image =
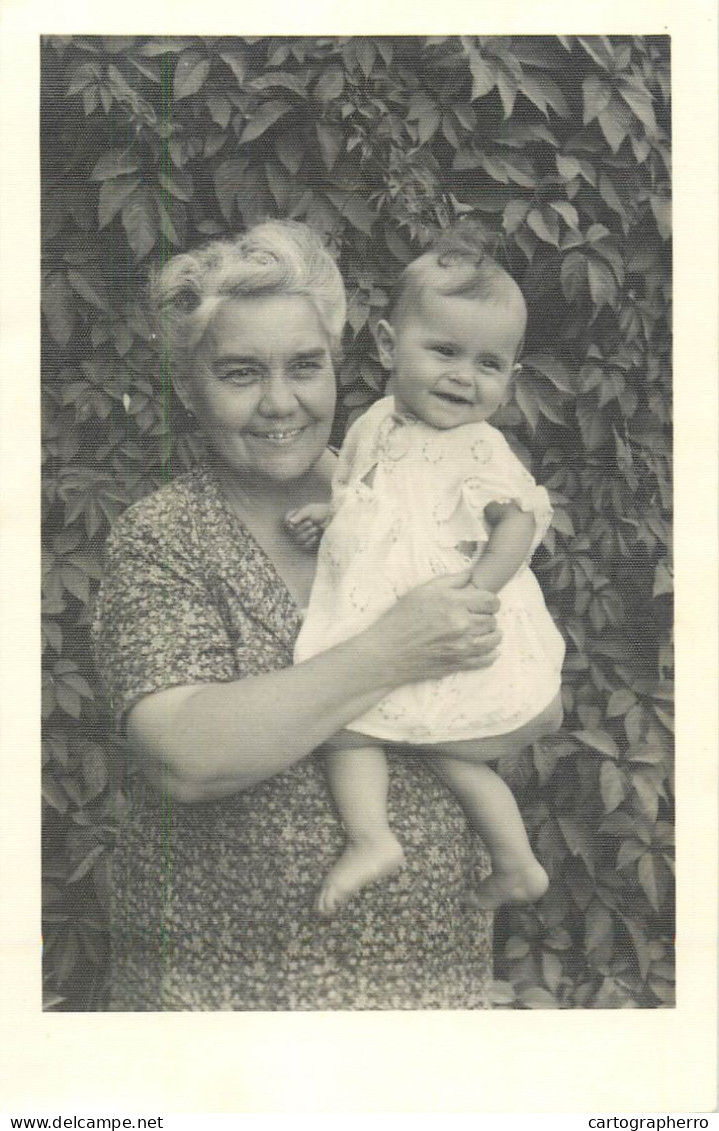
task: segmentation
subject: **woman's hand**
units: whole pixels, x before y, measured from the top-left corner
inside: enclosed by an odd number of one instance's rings
[[[496,659],[500,640],[494,615],[500,606],[495,594],[477,589],[471,582],[471,569],[460,573],[432,580],[410,591],[364,633],[365,643],[375,650],[380,671],[384,670],[389,683],[395,686],[428,678],[440,678],[453,673],[489,666]]]

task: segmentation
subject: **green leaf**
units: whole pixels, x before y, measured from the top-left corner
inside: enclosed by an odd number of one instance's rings
[[[504,949],[505,957],[509,960],[517,960],[525,958],[530,953],[530,946],[526,939],[518,936],[511,936],[507,941]]]
[[[158,234],[156,218],[147,191],[139,188],[129,199],[122,209],[122,220],[130,246],[137,259],[141,260],[154,248]]]
[[[205,57],[197,50],[191,50],[182,54],[178,60],[175,68],[173,86],[173,100],[178,101],[195,94],[202,88],[209,74],[211,67],[210,60]]]
[[[48,805],[57,812],[61,814],[66,813],[69,805],[67,796],[60,785],[50,773],[43,772],[41,789],[43,798]]]
[[[503,228],[508,234],[512,234],[522,225],[532,205],[527,201],[518,199],[512,200],[505,206],[503,213]]]
[[[555,201],[550,203],[549,207],[561,215],[569,227],[573,229],[578,229],[579,225],[579,218],[577,210],[572,204],[566,201]]]
[[[560,154],[556,154],[556,164],[559,174],[566,180],[571,180],[580,175],[582,170],[581,163],[577,158]]]
[[[549,207],[545,207],[540,211],[534,208],[529,212],[526,221],[529,228],[542,240],[555,246],[559,244],[559,222],[555,213]]]
[[[657,597],[666,594],[672,594],[674,590],[673,574],[666,564],[666,561],[660,561],[655,568],[652,592],[652,597]]]
[[[613,153],[617,153],[628,133],[628,124],[623,118],[621,112],[621,104],[613,97],[608,106],[596,116],[603,134]]]
[[[239,86],[243,88],[245,81],[247,66],[244,55],[238,51],[227,51],[220,53],[220,58],[231,70]]]
[[[282,163],[293,176],[297,174],[301,166],[305,153],[305,147],[300,137],[295,133],[281,135],[275,139],[275,152]]]
[[[194,41],[190,38],[170,37],[158,37],[150,40],[141,46],[139,50],[139,55],[147,57],[153,57],[165,54],[176,54],[184,51],[191,47]]]
[[[608,717],[614,717],[625,714],[628,710],[636,704],[637,700],[636,695],[630,690],[626,688],[620,688],[611,694],[608,703],[606,712]]]
[[[625,206],[620,197],[616,187],[612,181],[606,174],[601,174],[599,182],[599,191],[606,204],[621,217],[625,218],[627,214]]]
[[[543,977],[550,992],[556,993],[561,981],[563,968],[561,959],[557,955],[545,950],[541,956],[541,964]]]
[[[158,177],[161,186],[174,197],[185,202],[191,201],[193,196],[193,180],[191,174],[187,172],[173,169],[171,172],[159,172]]]
[[[213,121],[223,130],[227,128],[232,116],[232,105],[227,97],[223,94],[209,93],[206,97],[207,106]]]
[[[519,989],[518,997],[521,1004],[529,1008],[536,1009],[556,1009],[560,1008],[559,1002],[549,991],[542,987],[536,986]]]
[[[100,229],[106,227],[121,210],[126,202],[140,184],[139,178],[135,176],[119,177],[105,180],[101,185],[99,193],[98,212],[98,221]]]
[[[108,781],[107,761],[104,751],[94,743],[87,743],[83,748],[81,757],[83,776],[90,797],[95,798],[106,788]]]
[[[254,140],[263,134],[292,109],[292,104],[282,100],[274,100],[262,104],[254,114],[250,117],[240,138],[240,143],[245,143]]]
[[[574,391],[566,365],[550,354],[544,353],[532,353],[523,357],[522,362],[524,366],[538,371],[550,380],[554,386],[562,392],[572,395]]]
[[[342,149],[344,138],[342,131],[336,127],[327,125],[321,121],[316,123],[316,132],[323,161],[328,171],[333,168]]]
[[[592,835],[589,827],[586,822],[578,818],[566,816],[558,816],[557,821],[568,848],[573,856],[579,856],[583,861],[590,875],[594,875],[594,847]]]
[[[590,295],[598,311],[605,305],[613,307],[617,298],[617,284],[613,272],[604,262],[594,257],[587,257],[587,273]]]
[[[63,347],[67,346],[71,338],[75,320],[75,301],[73,293],[64,274],[59,272],[54,272],[43,280],[42,293],[42,312],[46,320],[50,333],[55,341]]]
[[[67,884],[72,884],[77,882],[86,876],[92,869],[95,864],[104,853],[106,848],[101,844],[95,846],[84,858],[67,879]]]
[[[68,280],[75,291],[89,303],[97,309],[106,313],[110,311],[106,298],[99,291],[96,286],[93,286],[89,281],[81,272],[69,268],[67,275]]]
[[[554,507],[551,526],[567,537],[573,537],[575,534],[575,528],[570,514],[560,508]]]
[[[587,909],[585,923],[585,947],[588,952],[595,950],[599,947],[613,943],[613,922],[611,913],[598,899],[594,899]]]
[[[519,87],[518,80],[502,68],[498,68],[496,75],[496,83],[502,104],[505,119],[509,119],[513,111]]]
[[[571,251],[563,258],[560,273],[562,289],[567,299],[571,301],[578,301],[586,295],[588,288],[588,274],[587,257],[579,252]]]
[[[513,1004],[516,1000],[516,996],[514,988],[511,983],[504,981],[494,980],[492,985],[491,994],[491,1000],[494,1005],[500,1006]]]
[[[645,853],[646,849],[646,845],[635,838],[631,838],[623,841],[619,848],[617,855],[617,869],[621,870],[629,867],[637,861],[639,857]]]
[[[557,84],[549,75],[539,72],[533,76],[535,92],[539,88],[544,98],[547,106],[554,110],[557,115],[565,119],[570,118],[570,109],[563,92]]]
[[[666,197],[653,194],[650,198],[650,204],[657,226],[659,233],[663,240],[669,239],[672,231],[672,211],[671,200]]]
[[[322,73],[315,85],[313,92],[314,96],[319,100],[323,102],[332,102],[339,98],[343,91],[345,78],[343,69],[338,66],[331,66]]]
[[[621,771],[614,762],[604,760],[600,768],[600,790],[605,812],[609,813],[614,811],[624,800],[626,796],[626,784]]]
[[[344,193],[329,189],[326,194],[328,198],[342,215],[346,217],[355,228],[369,235],[377,218],[365,201],[355,194],[351,193]]]
[[[613,738],[608,732],[600,729],[588,730],[573,731],[574,736],[585,745],[606,755],[615,760],[619,758],[619,751]]]
[[[472,77],[472,85],[471,102],[485,96],[493,90],[496,84],[496,78],[494,68],[476,49],[471,49],[469,55],[469,64]]]
[[[216,170],[214,177],[215,193],[223,216],[226,222],[230,223],[232,219],[234,206],[238,190],[245,178],[247,171],[247,161],[243,158],[233,158],[223,162]]]
[[[90,175],[93,180],[101,181],[133,173],[138,170],[138,164],[131,152],[129,147],[123,150],[113,149],[104,154],[96,163]]]
[[[655,862],[651,852],[647,852],[640,859],[638,863],[638,876],[640,884],[654,910],[658,912],[660,908],[659,892],[658,888]]]
[[[638,80],[632,81],[626,78],[621,78],[618,87],[620,95],[635,115],[645,126],[650,136],[655,136],[657,132],[657,124],[654,112],[653,101],[650,91]]]
[[[290,90],[304,98],[306,94],[306,85],[296,76],[287,72],[271,71],[254,79],[245,85],[253,91],[259,91],[270,88],[281,88]]]
[[[515,388],[515,399],[525,419],[533,431],[536,430],[540,414],[540,408],[536,392],[529,384],[518,382]]]
[[[589,36],[578,36],[577,39],[589,56],[601,67],[606,70],[610,69],[613,65],[613,56],[610,38],[606,36],[600,36],[593,35]]]
[[[583,81],[582,85],[584,110],[583,115],[583,121],[586,126],[607,108],[612,96],[612,90],[607,82],[595,75],[589,75]]]

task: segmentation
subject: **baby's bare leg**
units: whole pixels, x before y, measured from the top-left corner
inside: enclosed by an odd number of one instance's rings
[[[446,783],[464,807],[471,824],[487,846],[492,862],[492,875],[479,886],[474,896],[475,905],[489,911],[507,902],[531,902],[541,898],[548,886],[548,876],[533,854],[521,814],[511,791],[506,784],[486,763],[502,755],[521,750],[525,746],[558,729],[563,718],[559,696],[545,711],[521,728],[509,734],[472,741],[439,744],[428,748],[434,770]]]
[[[388,769],[383,748],[368,744],[372,741],[355,734],[344,744],[339,737],[326,752],[327,773],[331,792],[341,816],[347,837],[347,844],[342,854],[325,878],[318,895],[317,910],[323,915],[331,915],[365,886],[390,874],[400,868],[404,862],[403,849],[390,828],[387,815]],[[355,741],[368,743],[363,746],[356,745]]]
[[[495,771],[485,764],[472,764],[449,757],[436,755],[432,759],[433,769],[448,786],[463,806],[470,822],[487,847],[492,863],[492,873],[473,893],[473,904],[482,910],[493,910],[505,903],[532,902],[540,898],[548,888],[547,874],[532,852],[520,811],[511,791]]]

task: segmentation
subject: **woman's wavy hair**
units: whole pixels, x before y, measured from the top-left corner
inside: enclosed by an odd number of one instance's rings
[[[338,267],[317,233],[303,224],[291,221],[270,220],[260,223],[234,239],[213,241],[200,248],[173,256],[150,280],[149,298],[155,331],[176,377],[190,377],[195,352],[222,304],[231,299],[254,296],[296,295],[305,297],[314,305],[334,357],[339,356],[346,315],[345,289]]]

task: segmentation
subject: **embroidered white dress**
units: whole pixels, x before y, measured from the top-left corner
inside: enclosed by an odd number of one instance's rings
[[[410,588],[466,567],[479,557],[491,533],[483,513],[490,502],[513,502],[536,517],[536,532],[527,562],[546,532],[552,515],[548,496],[517,459],[499,431],[484,421],[440,431],[411,416],[398,416],[392,396],[378,401],[351,428],[341,451],[333,484],[332,519],[320,543],[316,576],[307,612],[295,649],[295,662],[304,660],[363,630]],[[501,591],[498,623],[503,633],[500,654],[491,667],[402,686],[346,728],[381,740],[416,744],[464,740],[511,732],[540,713],[558,693],[565,644],[545,606],[539,584],[526,563]]]

